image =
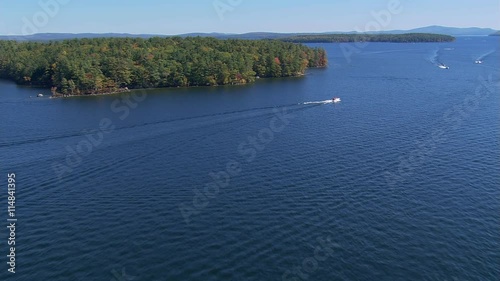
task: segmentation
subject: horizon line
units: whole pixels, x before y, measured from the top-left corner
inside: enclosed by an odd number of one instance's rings
[[[310,34],[333,33],[359,33],[363,34],[364,33],[353,30],[348,31],[321,31],[299,32],[290,32],[268,31],[250,31],[238,33],[231,33],[211,31],[212,32],[200,32],[196,31],[183,33],[171,34],[149,33],[140,33],[118,32],[108,31],[110,32],[47,32],[43,32],[28,34],[0,34],[0,36],[29,36],[45,34],[75,34],[73,35],[82,34],[115,34],[138,35],[145,35],[168,36],[177,36],[189,34],[212,34],[235,35],[242,35],[254,33],[264,33],[287,34]],[[365,33],[377,33],[381,32],[402,31],[411,31],[415,29],[427,28],[432,27],[450,28],[463,29],[470,29],[474,28],[481,29],[490,29],[496,31],[500,31],[500,29],[489,27],[480,27],[476,26],[464,27],[444,26],[436,25],[430,25],[428,26],[424,26],[407,29],[394,29],[375,31],[363,32]]]

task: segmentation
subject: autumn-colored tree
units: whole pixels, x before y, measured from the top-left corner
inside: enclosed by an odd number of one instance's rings
[[[309,47],[298,44],[267,40],[220,40],[212,38],[190,37],[184,38],[172,37],[144,39],[134,38],[112,38],[78,39],[46,43],[28,42],[0,41],[0,77],[10,79],[22,84],[51,87],[63,94],[91,94],[112,92],[124,87],[137,88],[220,85],[252,83],[257,77],[279,77],[300,75],[304,73],[307,67],[322,67],[327,65],[326,52],[322,49]]]

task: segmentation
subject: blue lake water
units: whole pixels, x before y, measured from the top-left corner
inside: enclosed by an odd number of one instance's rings
[[[205,88],[148,90],[125,95],[62,99],[34,98],[40,91],[49,96],[48,90],[20,87],[8,81],[0,81],[0,167],[3,185],[0,198],[6,210],[6,173],[17,173],[17,274],[7,274],[7,231],[0,231],[2,265],[0,280],[385,280],[498,280],[500,273],[500,103],[499,78],[500,64],[499,37],[461,37],[454,43],[401,44],[373,43],[367,45],[315,44],[328,50],[330,65],[327,69],[310,69],[304,78],[260,79],[254,85]],[[321,103],[334,96],[342,97],[341,104]],[[438,63],[446,64],[451,69],[439,69]]]

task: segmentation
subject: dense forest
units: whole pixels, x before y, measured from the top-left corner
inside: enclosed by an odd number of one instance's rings
[[[405,43],[437,42],[450,42],[455,40],[455,38],[451,36],[446,35],[423,33],[409,33],[405,34],[333,34],[311,35],[300,35],[279,39],[286,42],[301,43],[338,43],[361,42],[382,42]]]
[[[0,77],[13,80],[19,84],[48,87],[52,88],[53,92],[66,95],[77,95],[110,93],[129,88],[143,88],[201,86],[252,83],[258,77],[282,77],[303,75],[307,67],[324,67],[328,64],[324,49],[307,47],[302,45],[272,40],[220,40],[212,38],[190,37],[186,38],[172,37],[147,39],[133,38],[112,38],[78,39],[44,43],[32,42],[0,41]]]

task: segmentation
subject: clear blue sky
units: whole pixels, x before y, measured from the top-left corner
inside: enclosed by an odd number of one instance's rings
[[[126,33],[177,34],[193,32],[209,32],[242,33],[256,31],[285,32],[312,32],[365,30],[366,24],[375,20],[372,13],[387,9],[389,3],[394,0],[175,0],[0,0],[0,34],[6,35],[48,32],[59,32],[80,33],[89,32],[98,33],[117,32]],[[389,22],[383,26],[383,30],[406,29],[431,25],[439,25],[461,27],[488,27],[500,30],[500,0],[400,0],[402,11],[398,14],[392,14]],[[43,8],[43,3],[59,3],[55,13]],[[219,13],[214,6],[219,6]]]

